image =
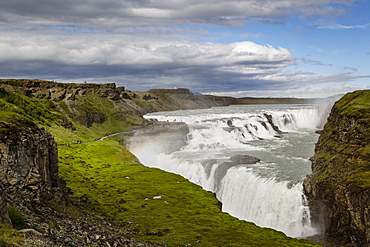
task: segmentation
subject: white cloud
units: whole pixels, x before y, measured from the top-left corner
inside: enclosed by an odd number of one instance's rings
[[[152,88],[175,87],[187,87],[200,92],[225,92],[256,89],[267,92],[294,90],[309,85],[331,82],[346,82],[361,78],[353,74],[353,68],[349,73],[317,75],[311,72],[299,71],[288,71],[288,66],[293,64],[297,61],[286,48],[277,48],[267,45],[261,45],[247,41],[224,44],[189,41],[174,41],[170,39],[159,39],[154,35],[144,36],[135,32],[111,33],[101,32],[87,33],[74,33],[54,30],[50,33],[38,32],[34,33],[17,31],[8,32],[0,37],[0,72],[3,77],[29,77],[47,79],[57,79],[62,81],[85,80],[93,82],[114,81],[133,90],[146,90]],[[324,65],[318,61],[303,59],[302,62]]]
[[[334,23],[336,24],[317,24],[318,28],[327,29],[334,29],[338,30],[343,29],[357,29],[357,28],[361,29],[365,29],[369,27],[370,27],[370,23],[369,23],[362,25],[350,25],[352,26],[346,25],[338,24]]]
[[[200,43],[195,42],[154,40],[149,39],[140,41],[136,41],[136,36],[122,35],[95,35],[85,34],[75,35],[72,40],[69,35],[42,35],[32,36],[16,32],[0,37],[0,61],[15,60],[51,60],[57,62],[80,65],[98,64],[113,65],[141,65],[164,64],[170,63],[187,66],[210,66],[221,67],[225,66],[254,67],[264,66],[265,67],[283,67],[291,64],[293,59],[289,51],[284,48],[274,48],[270,46],[264,46],[251,42],[242,42],[226,44]]]

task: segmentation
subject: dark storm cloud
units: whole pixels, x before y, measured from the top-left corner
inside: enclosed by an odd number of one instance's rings
[[[20,23],[49,25],[56,24],[100,26],[133,26],[140,25],[167,24],[200,23],[232,25],[240,24],[249,18],[255,19],[264,22],[269,20],[285,18],[293,13],[299,13],[303,16],[322,15],[337,15],[343,12],[343,8],[337,4],[349,4],[355,1],[349,0],[345,0],[335,1],[335,7],[329,4],[334,2],[326,0],[309,0],[305,1],[287,0],[236,0],[232,1],[212,0],[197,1],[191,0],[172,1],[168,0],[156,1],[102,0],[81,0],[77,1],[73,0],[56,1],[44,0],[0,0],[0,15],[10,23]]]

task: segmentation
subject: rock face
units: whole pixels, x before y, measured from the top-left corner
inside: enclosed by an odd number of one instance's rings
[[[48,201],[52,200],[65,206],[69,202],[68,195],[69,191],[65,184],[65,181],[58,177],[58,154],[56,144],[52,135],[43,128],[38,126],[31,121],[23,117],[15,115],[12,115],[0,120],[0,220],[7,225],[12,225],[11,221],[8,214],[8,203],[19,208],[24,208],[24,212],[31,212],[42,201]]]
[[[86,83],[82,84],[72,84],[58,83],[49,81],[27,80],[2,80],[1,83],[5,85],[5,88],[28,96],[37,98],[42,99],[47,99],[55,101],[65,100],[74,100],[76,96],[83,96],[89,93],[95,93],[99,95],[104,98],[108,98],[113,100],[117,100],[121,98],[125,90],[125,87],[116,87],[115,83],[99,84],[90,84]]]
[[[7,225],[10,226],[12,225],[9,217],[7,205],[6,193],[4,188],[0,183],[0,222],[2,222]]]
[[[35,190],[44,185],[51,186],[56,186],[58,183],[58,156],[56,144],[52,135],[41,127],[36,126],[34,123],[24,118],[17,117],[6,122],[0,122],[0,163],[1,167],[0,174],[0,182],[6,187],[15,187],[22,188],[26,187]]]
[[[149,93],[158,94],[184,94],[193,95],[193,93],[191,93],[189,89],[185,88],[179,88],[177,89],[152,89],[148,91]]]
[[[370,246],[370,240],[370,91],[358,91],[346,95],[335,104],[317,144],[314,157],[312,157],[312,174],[305,179],[304,186],[305,193],[309,200],[313,220],[320,228],[328,241],[335,242],[342,245],[347,244],[354,244],[358,246]]]
[[[5,119],[0,120],[0,183],[1,187],[0,196],[0,215],[1,221],[11,226],[7,210],[8,203],[17,208],[23,208],[22,212],[31,212],[40,205],[40,202],[53,201],[62,205],[69,204],[69,190],[66,186],[65,181],[58,176],[58,154],[56,144],[52,135],[43,128],[38,126],[31,121],[23,117],[15,115],[16,116],[10,116]]]

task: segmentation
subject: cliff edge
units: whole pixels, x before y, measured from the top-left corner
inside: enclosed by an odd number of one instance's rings
[[[370,131],[370,89],[347,94],[333,106],[331,113],[316,145],[315,154],[312,158],[312,174],[307,176],[304,182],[304,189],[310,204],[312,219],[322,231],[326,240],[342,245],[347,244],[353,244],[357,246],[369,246],[370,242]]]

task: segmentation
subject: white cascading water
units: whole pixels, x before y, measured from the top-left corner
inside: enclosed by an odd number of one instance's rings
[[[228,202],[224,204],[223,210],[240,219],[251,221],[262,227],[271,227],[280,230],[293,237],[302,237],[316,234],[310,223],[309,210],[305,204],[306,202],[302,193],[302,184],[297,184],[289,188],[287,181],[281,182],[277,182],[273,179],[262,179],[252,174],[247,172],[245,167],[239,167],[237,168],[231,168],[228,172],[227,176],[222,182],[221,189],[218,193],[219,201]],[[237,181],[245,181],[242,185]]]
[[[180,175],[210,191],[215,192],[217,197],[222,203],[224,211],[240,219],[250,221],[260,226],[267,227],[282,231],[288,236],[300,238],[309,236],[317,233],[310,223],[310,213],[307,202],[302,190],[302,182],[305,176],[311,172],[309,159],[313,154],[318,135],[313,132],[322,127],[328,114],[320,111],[320,107],[308,105],[255,105],[251,106],[240,106],[218,107],[209,109],[153,113],[144,117],[149,118],[154,118],[160,121],[181,121],[188,124],[190,131],[187,143],[181,150],[168,154],[156,153],[154,148],[166,139],[154,143],[148,142],[145,146],[137,146],[133,144],[129,146],[130,151],[135,154],[144,165],[151,167],[155,167]],[[260,158],[259,162],[252,164],[230,164],[230,158],[236,155],[248,155]]]

